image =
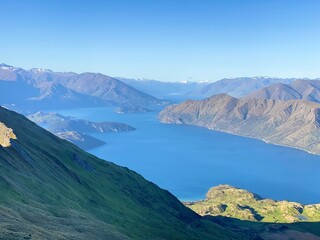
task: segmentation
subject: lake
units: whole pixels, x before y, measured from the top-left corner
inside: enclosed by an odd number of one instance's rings
[[[119,114],[114,113],[112,108],[87,108],[83,109],[63,110],[55,111],[61,114],[94,121],[116,121],[129,124],[137,129],[137,131],[116,133],[97,133],[91,135],[107,142],[104,146],[89,150],[89,152],[99,157],[136,171],[147,179],[168,190],[181,200],[186,201],[203,199],[209,188],[221,184],[228,184],[254,192],[261,196],[278,200],[287,200],[305,203],[315,203],[320,202],[320,176],[319,172],[320,166],[320,156],[312,155],[300,150],[268,144],[262,141],[209,130],[200,127],[181,125],[169,125],[158,122],[156,112],[143,113]]]

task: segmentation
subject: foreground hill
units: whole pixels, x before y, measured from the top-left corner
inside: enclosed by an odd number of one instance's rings
[[[252,99],[237,99],[227,95],[222,94],[200,101],[194,101],[190,100],[177,105],[173,105],[166,108],[159,115],[160,121],[164,123],[187,124],[200,126],[219,131],[231,133],[239,135],[261,139],[271,143],[293,147],[302,149],[316,154],[320,154],[320,114],[320,105],[315,103],[297,100],[287,101]]]
[[[194,202],[184,204],[201,215],[223,216],[236,218],[244,220],[268,222],[290,222],[307,221],[320,222],[320,204],[306,205],[294,202],[282,201],[276,201],[269,199],[265,199],[255,194],[245,190],[226,185],[222,185],[211,188],[208,192],[205,200]]]
[[[0,136],[2,144],[0,148],[0,239],[233,239],[244,238],[203,219],[198,215],[184,206],[170,193],[149,182],[133,171],[99,159],[81,150],[72,144],[55,136],[19,114],[0,108]]]
[[[45,69],[34,69],[26,70],[4,64],[0,64],[0,92],[1,90],[0,101],[1,104],[17,104],[22,107],[34,110],[49,108],[98,106],[115,105],[120,105],[124,104],[129,105],[155,107],[165,103],[165,102],[138,90],[118,80],[102,74],[96,73],[84,73],[80,74],[69,72],[55,72]],[[16,92],[22,93],[17,96]]]
[[[320,80],[298,80],[290,84],[274,84],[256,91],[248,95],[247,98],[265,99],[286,100],[302,100],[311,101],[319,103],[320,101]]]

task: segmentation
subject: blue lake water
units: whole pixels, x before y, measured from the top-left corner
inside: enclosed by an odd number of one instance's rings
[[[319,186],[320,180],[320,156],[312,155],[300,150],[272,145],[259,140],[241,137],[193,126],[160,124],[157,119],[157,113],[153,112],[149,113],[115,114],[111,108],[90,108],[55,111],[65,115],[95,121],[116,121],[131,124],[137,131],[117,133],[99,133],[91,135],[108,142],[104,146],[90,150],[89,152],[99,157],[134,170],[161,187],[170,191],[181,200],[194,200],[203,199],[209,188],[221,184],[228,184],[249,190],[262,196],[279,200],[283,199],[305,203],[315,203],[320,202],[320,190]]]

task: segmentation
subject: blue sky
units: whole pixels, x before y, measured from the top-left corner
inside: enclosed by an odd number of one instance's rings
[[[156,79],[166,81],[180,81],[185,80],[202,81],[206,80],[213,81],[226,77],[249,76],[300,77],[320,78],[320,1],[302,0],[264,0],[247,1],[243,0],[156,0],[120,0],[108,1],[80,0],[12,0],[8,1],[0,0],[0,22],[1,26],[0,49],[1,62],[25,68],[39,67],[52,69],[56,71],[99,72],[112,76]]]

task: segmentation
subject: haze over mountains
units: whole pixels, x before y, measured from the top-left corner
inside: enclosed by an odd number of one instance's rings
[[[280,83],[270,85],[254,92],[253,92],[245,97],[249,98],[264,99],[287,100],[304,100],[316,102],[320,102],[320,80],[296,80],[290,84],[286,84]]]
[[[165,103],[165,102],[127,85],[113,78],[97,73],[86,73],[78,74],[70,72],[61,73],[43,69],[34,69],[26,70],[4,64],[0,64],[0,86],[3,93],[0,97],[1,104],[15,104],[23,108],[39,110],[45,108],[61,108],[116,105],[127,104],[125,105],[141,106],[156,107]],[[17,91],[22,94],[15,94]]]
[[[32,121],[45,128],[56,135],[71,142],[75,144],[79,147],[87,150],[91,148],[97,147],[105,144],[105,142],[93,137],[87,134],[98,132],[102,133],[111,132],[124,132],[131,131],[135,130],[135,128],[127,124],[116,122],[94,122],[81,119],[76,119],[52,112],[48,113],[41,112],[37,112],[37,113],[26,116]]]
[[[242,97],[256,90],[275,83],[290,83],[294,81],[294,78],[283,78],[261,77],[240,77],[238,78],[226,78],[209,84],[204,86],[199,87],[199,88],[189,92],[187,95],[191,98],[203,99],[209,97],[213,95],[222,94],[227,94],[234,97]]]
[[[299,148],[316,154],[320,154],[320,114],[320,104],[298,100],[283,101],[277,100],[257,99],[249,98],[237,99],[225,94],[220,94],[201,101],[194,101],[190,100],[177,105],[173,105],[166,108],[159,114],[160,121],[164,123],[185,124],[195,125],[208,128],[214,130],[231,133],[243,136],[262,139],[270,143]]]
[[[133,87],[156,97],[165,99],[176,100],[185,99],[190,91],[194,91],[196,89],[209,85],[209,82],[191,82],[187,81],[177,82],[166,82],[154,80],[143,79],[141,80],[137,79],[117,78],[119,80]]]

